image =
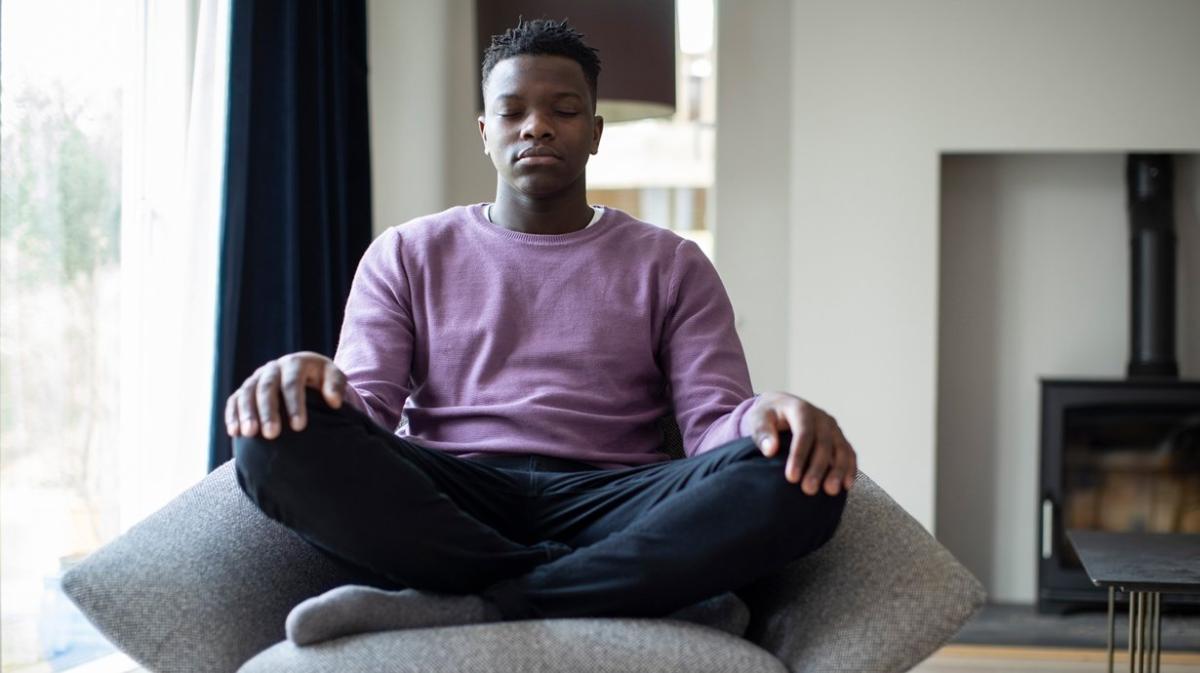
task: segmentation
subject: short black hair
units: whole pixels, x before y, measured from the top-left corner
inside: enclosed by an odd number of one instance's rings
[[[597,98],[597,83],[601,67],[598,51],[583,41],[584,35],[573,28],[564,20],[541,19],[530,21],[519,19],[518,24],[501,35],[492,36],[491,44],[484,54],[481,71],[481,88],[485,88],[489,76],[496,64],[505,59],[521,55],[547,55],[562,56],[575,61],[580,65],[589,87],[594,108]]]

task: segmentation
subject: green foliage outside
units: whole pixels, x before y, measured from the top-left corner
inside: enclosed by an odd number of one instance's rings
[[[70,102],[60,86],[52,85],[43,89],[27,88],[14,95],[15,110],[3,110],[3,142],[0,152],[0,238],[20,255],[19,275],[10,279],[24,286],[44,282],[71,283],[90,276],[97,267],[117,263],[119,254],[120,198],[120,135],[119,100],[112,100],[102,109]]]
[[[99,379],[98,359],[117,355],[97,352],[99,320],[115,326],[119,315],[100,315],[102,283],[116,283],[120,246],[121,188],[121,126],[119,93],[114,91],[107,100],[73,101],[58,83],[37,83],[6,94],[0,116],[0,276],[3,314],[0,326],[0,453],[4,467],[32,452],[47,453],[67,469],[45,478],[83,491],[95,433],[91,425],[97,410],[90,405],[99,397],[110,397],[115,385]],[[98,273],[113,280],[98,281]]]

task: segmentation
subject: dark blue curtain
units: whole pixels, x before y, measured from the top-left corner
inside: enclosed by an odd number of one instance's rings
[[[223,232],[219,278],[215,377],[209,469],[214,469],[232,456],[223,418],[225,400],[259,365],[287,353],[306,349],[333,356],[354,269],[371,239],[365,0],[234,0],[232,11],[228,135]]]

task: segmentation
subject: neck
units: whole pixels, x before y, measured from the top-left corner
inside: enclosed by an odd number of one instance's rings
[[[507,229],[524,233],[548,235],[570,233],[586,228],[594,212],[587,202],[585,189],[579,188],[551,198],[535,199],[511,189],[501,181],[497,189],[496,200],[491,212],[493,222]]]

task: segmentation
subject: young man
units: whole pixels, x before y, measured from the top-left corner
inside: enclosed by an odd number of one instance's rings
[[[753,394],[729,299],[714,268],[694,243],[614,209],[588,206],[584,168],[600,144],[604,120],[595,114],[599,59],[565,22],[532,21],[495,38],[482,64],[485,107],[478,130],[498,175],[495,203],[454,208],[391,228],[373,242],[357,270],[335,359],[308,352],[291,354],[262,366],[227,400],[226,419],[235,447],[239,484],[264,512],[361,574],[363,586],[346,586],[304,603],[289,617],[288,636],[301,644],[358,631],[471,621],[584,616],[662,616],[752,581],[819,547],[833,535],[856,470],[855,453],[830,415],[787,392]],[[656,421],[667,414],[678,420],[687,458],[668,462]],[[394,434],[404,411],[407,431]]]

